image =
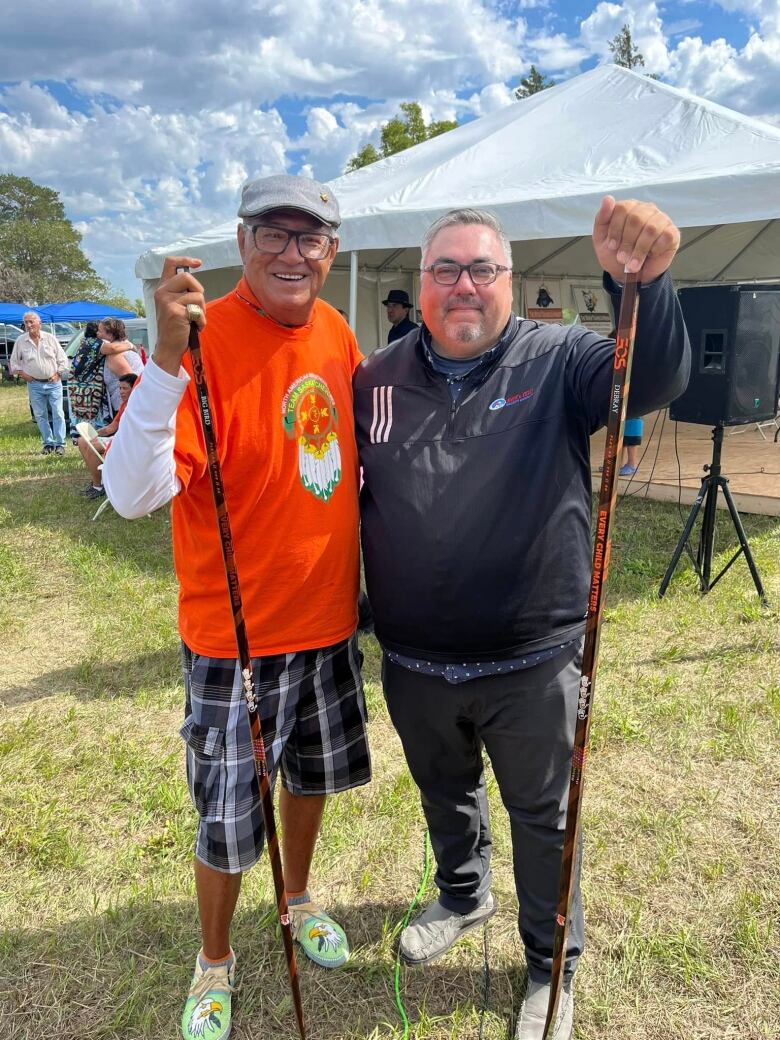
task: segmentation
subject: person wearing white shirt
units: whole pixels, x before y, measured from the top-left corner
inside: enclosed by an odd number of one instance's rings
[[[53,334],[42,331],[40,317],[33,311],[25,313],[23,320],[26,332],[17,338],[9,363],[11,374],[22,378],[28,385],[30,404],[43,441],[42,455],[64,455],[66,427],[63,406],[62,376],[69,371],[69,362],[57,339]]]

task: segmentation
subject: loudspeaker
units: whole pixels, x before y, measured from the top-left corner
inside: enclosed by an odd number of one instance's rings
[[[780,386],[780,285],[765,286],[727,285],[684,288],[677,292],[688,331],[692,350],[691,374],[687,389],[670,407],[670,419],[710,426],[729,426],[771,420],[777,415]]]

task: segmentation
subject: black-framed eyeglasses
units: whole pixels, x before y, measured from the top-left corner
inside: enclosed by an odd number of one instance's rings
[[[251,232],[256,249],[261,252],[273,254],[280,254],[285,251],[291,238],[295,239],[297,249],[303,259],[320,260],[326,257],[334,240],[332,236],[326,233],[306,230],[302,231],[296,231],[272,225],[243,223],[244,228]]]
[[[451,286],[456,285],[464,271],[468,272],[473,285],[487,285],[493,283],[500,272],[509,271],[510,267],[489,262],[478,261],[463,265],[453,261],[438,261],[422,269],[424,273],[431,273],[436,284]]]

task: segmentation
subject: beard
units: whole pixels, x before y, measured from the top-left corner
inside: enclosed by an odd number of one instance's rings
[[[477,297],[461,297],[457,303],[462,306],[475,306],[480,310],[479,321],[467,321],[454,317],[454,338],[457,342],[466,344],[478,341],[484,334],[485,328],[484,312]],[[452,327],[449,309],[445,315],[445,325]]]
[[[448,315],[445,319],[445,326],[452,330],[453,338],[460,343],[471,343],[480,339],[485,334],[485,325],[484,314],[481,314],[478,321],[466,321],[457,319],[453,322]]]

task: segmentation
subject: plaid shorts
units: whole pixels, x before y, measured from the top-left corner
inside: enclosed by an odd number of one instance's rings
[[[368,783],[371,775],[366,726],[367,717],[360,671],[361,656],[355,636],[331,647],[252,659],[252,666],[269,771],[273,783],[278,768],[285,788],[294,795],[330,795]],[[182,644],[186,702],[184,724],[180,732],[186,744],[187,779],[191,797],[200,817],[195,854],[200,861],[220,872],[237,873],[248,870],[260,857],[265,835],[245,700],[237,660],[200,656]]]

